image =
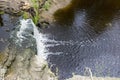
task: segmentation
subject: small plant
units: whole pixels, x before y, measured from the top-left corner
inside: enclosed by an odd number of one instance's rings
[[[4,12],[2,11],[0,11],[0,14],[4,14]]]
[[[50,6],[51,2],[51,0],[47,0],[49,1],[46,1],[43,7],[45,10],[48,10]]]
[[[40,5],[39,4],[40,0],[31,0],[32,4],[32,9],[33,7],[34,11],[33,10],[31,11],[30,9],[30,13],[36,13],[33,15],[31,14],[33,22],[36,24],[37,24],[40,18],[39,13],[39,9]],[[46,0],[45,4],[43,5],[43,9],[46,10],[48,10],[51,4],[51,0]],[[29,16],[25,11],[23,15],[23,16],[25,19],[29,18]]]
[[[28,14],[29,15],[26,11],[25,13],[24,11],[23,16],[24,19],[28,19],[29,18]]]
[[[39,0],[31,0],[33,4],[33,7],[35,12],[35,16],[32,17],[34,18],[32,18],[35,24],[37,24],[38,21],[40,17],[39,16]]]

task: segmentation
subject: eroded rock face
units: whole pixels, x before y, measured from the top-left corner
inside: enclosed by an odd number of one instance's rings
[[[0,66],[0,79],[11,80],[55,80],[57,79],[53,73],[52,73],[48,67],[47,63],[45,60],[43,63],[39,64],[36,63],[38,63],[37,60],[37,56],[36,58],[35,53],[32,49],[28,48],[25,49],[21,51],[15,49],[9,48],[8,52],[9,50],[9,52],[4,55],[5,54],[1,54],[0,57],[2,57],[0,63],[1,61]]]
[[[21,13],[22,10],[26,10],[30,8],[31,7],[30,2],[30,0],[0,0],[0,11],[2,11],[6,13],[12,14],[16,14],[16,15]]]

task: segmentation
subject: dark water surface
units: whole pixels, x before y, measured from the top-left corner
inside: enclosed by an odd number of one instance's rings
[[[14,16],[14,17],[7,14],[3,14],[5,15],[0,15],[0,51],[3,51],[7,45],[8,43],[8,38],[10,37],[10,33],[15,27],[16,21],[17,23],[18,18]]]
[[[119,12],[120,6],[120,0],[91,0],[91,2],[87,0],[73,0],[69,5],[64,8],[57,10],[54,15],[56,22],[50,28],[46,29],[43,30],[43,33],[48,34],[49,39],[54,41],[46,44],[48,44],[55,45],[47,48],[50,52],[56,54],[60,52],[62,54],[56,55],[49,55],[48,62],[49,60],[50,67],[55,73],[57,67],[58,69],[58,74],[60,78],[58,79],[63,80],[66,78],[72,77],[72,73],[78,74],[81,75],[86,75],[85,71],[86,67],[91,69],[93,76],[106,77],[119,77],[120,79],[120,10]]]

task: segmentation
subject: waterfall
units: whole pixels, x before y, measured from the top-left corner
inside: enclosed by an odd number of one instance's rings
[[[17,44],[22,47],[24,47],[26,48],[36,44],[36,46],[33,46],[37,48],[37,53],[36,57],[39,59],[41,59],[46,60],[49,54],[55,54],[51,52],[50,52],[45,48],[50,47],[54,47],[54,46],[67,44],[69,42],[58,41],[52,40],[47,38],[45,34],[43,34],[40,32],[39,31],[37,26],[36,28],[36,26],[31,19],[25,19],[27,20],[23,19],[21,20],[20,21],[20,25],[16,28],[18,28],[17,32],[15,29],[16,33],[15,31],[12,35],[14,37],[16,36],[16,39],[14,40],[16,44]],[[62,52],[57,52],[56,55],[58,55]],[[48,42],[53,44],[44,44]],[[35,43],[34,41],[33,39],[35,39]],[[25,47],[26,45],[28,47]]]
[[[37,53],[38,57],[41,57],[45,59],[47,58],[47,54],[45,54],[46,50],[46,47],[44,43],[44,40],[46,40],[43,35],[44,34],[40,33],[38,29],[35,25],[31,19],[30,21],[33,26],[34,36],[35,40],[36,39]]]
[[[17,35],[17,36],[19,39],[18,38],[19,42],[23,42],[23,41],[28,38],[25,36],[32,36],[31,32],[32,33],[33,32],[33,28],[29,23],[28,21],[30,20],[26,20],[22,19],[24,20],[20,20],[20,28],[16,35]]]
[[[37,53],[36,57],[38,61],[39,62],[43,61],[47,59],[47,55],[49,54],[46,54],[46,50],[45,41],[43,41],[47,39],[43,37],[45,36],[41,33],[40,33],[38,29],[31,19],[25,19],[27,20],[22,19],[21,21],[20,19],[20,25],[17,27],[19,28],[17,32],[16,30],[16,33],[14,31],[13,35],[16,34],[16,38],[14,41],[17,41],[15,43],[22,47],[26,46],[30,47],[29,46],[30,46],[34,45],[35,46],[32,46],[37,48]],[[28,46],[28,44],[30,45]],[[25,47],[26,49],[27,47]]]
[[[59,55],[59,54],[62,54],[62,52],[51,52],[45,48],[49,48],[49,47],[55,47],[55,46],[59,46],[59,45],[75,45],[75,44],[78,44],[78,42],[72,41],[70,40],[70,41],[57,41],[53,39],[49,39],[49,38],[47,38],[46,35],[41,33],[41,32],[39,32],[38,27],[36,27],[36,26],[31,19],[26,19],[25,21],[24,19],[20,20],[20,27],[19,27],[20,28],[19,31],[17,31],[17,37],[19,38],[17,39],[17,43],[24,47],[24,45],[27,46],[28,45],[28,42],[29,44],[33,44],[33,45],[36,44],[36,48],[37,48],[37,55],[36,56],[41,62],[42,60],[46,60],[48,56],[49,55],[52,54],[52,55]],[[30,37],[33,37],[35,39],[35,43],[33,42],[34,40],[30,40],[31,38]],[[82,45],[82,43],[79,44]],[[21,44],[24,44],[24,45],[21,45]],[[26,40],[28,40],[27,42]],[[46,45],[45,43],[47,43]],[[26,44],[23,43],[26,43]],[[41,59],[43,59],[41,60]],[[30,40],[30,41],[29,41]],[[30,42],[30,43],[29,42]],[[27,44],[27,45],[26,45]]]

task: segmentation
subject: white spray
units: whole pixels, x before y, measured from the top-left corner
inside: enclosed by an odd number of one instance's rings
[[[26,32],[28,36],[29,34],[29,32],[33,32],[34,33],[33,37],[34,37],[36,41],[37,51],[37,55],[36,56],[40,62],[47,59],[47,58],[49,54],[58,55],[62,53],[62,52],[53,53],[48,51],[46,48],[48,47],[52,47],[60,45],[72,45],[77,44],[82,45],[85,43],[83,42],[82,42],[78,43],[80,42],[70,41],[57,41],[53,39],[53,40],[47,38],[44,34],[40,33],[38,29],[31,19],[24,20],[24,19],[20,21],[21,23],[21,27],[19,32],[17,34],[19,35],[17,35],[21,40],[21,42],[23,38],[26,38],[21,34],[26,34]],[[44,44],[47,42],[51,43],[53,44]]]
[[[20,23],[21,23],[19,31],[17,32],[18,42],[19,43],[21,44],[26,38],[27,35],[28,37],[28,35],[33,37],[36,41],[37,51],[37,55],[35,56],[37,60],[36,62],[38,65],[42,64],[40,65],[44,64],[45,60],[46,61],[48,55],[46,53],[45,55],[46,49],[44,41],[45,40],[47,39],[43,37],[45,36],[41,33],[40,34],[36,26],[31,19],[27,19],[27,20],[22,19],[21,21],[20,19]],[[34,34],[31,34],[32,33]]]

